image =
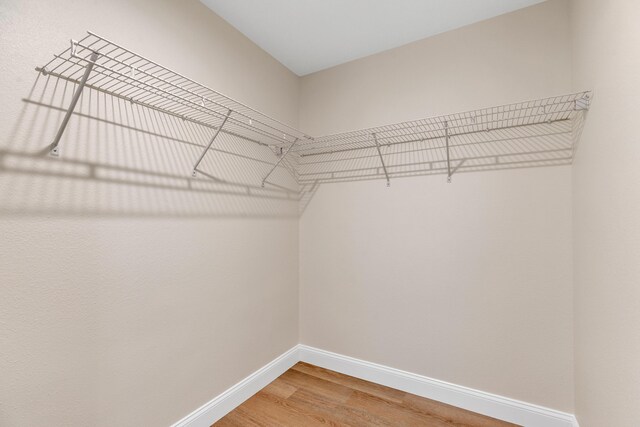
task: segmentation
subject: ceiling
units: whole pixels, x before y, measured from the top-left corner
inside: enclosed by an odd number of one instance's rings
[[[200,0],[207,6],[292,71],[301,76],[399,46],[437,34],[538,3],[545,0]]]

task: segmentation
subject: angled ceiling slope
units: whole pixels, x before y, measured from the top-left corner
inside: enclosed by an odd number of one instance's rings
[[[441,33],[539,3],[545,0],[267,0],[200,0],[207,6],[297,75],[301,76]]]

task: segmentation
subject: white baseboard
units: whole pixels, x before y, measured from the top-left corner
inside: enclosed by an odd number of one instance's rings
[[[303,345],[297,345],[271,362],[199,408],[176,423],[171,427],[207,427],[217,421],[274,380],[300,360],[314,365],[445,403],[495,418],[527,427],[579,427],[576,418],[570,414],[438,380],[377,364]]]
[[[172,425],[172,427],[209,427],[224,416],[285,372],[296,363],[299,361],[299,346],[296,346],[291,349],[219,395],[179,421]]]
[[[438,401],[498,419],[527,427],[577,427],[577,421],[573,415],[489,393],[484,392],[415,374],[373,363],[303,345],[300,345],[300,360],[324,368]]]

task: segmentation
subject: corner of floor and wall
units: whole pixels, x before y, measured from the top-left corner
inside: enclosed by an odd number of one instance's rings
[[[634,332],[640,327],[640,172],[636,165],[640,149],[632,124],[640,108],[633,97],[640,92],[640,33],[636,27],[640,4],[630,0],[553,0],[302,77],[292,73],[197,1],[114,0],[109,2],[11,0],[0,2],[0,72],[0,248],[0,425],[170,425],[207,425],[299,359],[493,415],[544,427],[571,425],[574,413],[581,427],[633,427],[640,418],[640,335]],[[65,137],[67,156],[84,160],[68,170],[102,163],[130,169],[110,172],[128,183],[44,173],[36,155],[50,140],[73,88],[38,76],[33,69],[70,38],[81,37],[87,29],[117,40],[155,60],[314,135],[383,124],[591,89],[595,95],[572,166],[456,174],[451,185],[441,176],[396,179],[389,188],[377,180],[322,185],[300,217],[297,203],[242,198],[236,195],[178,191],[162,186],[189,169],[195,148],[180,142],[181,136],[138,114],[128,126],[116,126],[113,118],[129,107],[110,104],[98,94],[82,95],[78,118]],[[141,159],[156,176],[136,181],[134,168]]]

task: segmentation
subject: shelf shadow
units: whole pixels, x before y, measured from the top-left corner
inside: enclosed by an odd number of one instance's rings
[[[220,134],[198,168],[199,172],[195,178],[191,176],[194,164],[214,133],[214,129],[159,112],[91,89],[85,89],[60,143],[60,157],[48,156],[48,147],[60,123],[76,85],[64,80],[38,75],[9,134],[0,147],[0,216],[44,215],[51,216],[159,217],[294,218],[298,216],[299,197],[297,184],[291,173],[291,166],[287,161],[270,176],[271,184],[262,189],[261,180],[278,160],[271,148],[230,135]]]
[[[302,215],[321,185],[327,183],[382,179],[432,175],[454,175],[471,172],[570,165],[584,124],[586,110],[548,110],[542,122],[451,135],[447,144],[442,132],[426,133],[420,128],[405,135],[390,133],[389,143],[381,143],[379,152],[375,147],[354,145],[355,150],[338,150],[302,155],[294,150],[276,169],[262,187],[262,182],[278,159],[275,148],[225,133],[220,134],[197,169],[196,179],[191,176],[195,162],[208,144],[216,129],[196,117],[192,120],[165,113],[92,88],[85,88],[60,144],[60,158],[47,156],[47,149],[60,124],[76,86],[73,81],[39,74],[35,81],[11,132],[0,147],[0,215],[61,215],[280,218],[294,218]],[[501,122],[510,123],[515,119],[509,117]],[[528,107],[535,112],[542,107]]]

